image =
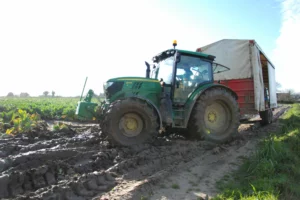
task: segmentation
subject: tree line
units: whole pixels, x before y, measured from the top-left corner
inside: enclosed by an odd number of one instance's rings
[[[14,92],[9,92],[7,95],[7,97],[30,97],[29,93],[25,92],[23,92],[18,95],[13,93]],[[42,97],[61,97],[59,96],[54,95],[56,94],[55,91],[52,91],[51,93],[48,91],[44,91],[42,95],[39,96]],[[100,93],[99,95],[95,94],[93,95],[97,98],[103,98],[105,97],[104,93]],[[75,97],[79,97],[81,96],[77,96]]]
[[[7,97],[30,97],[29,93],[25,92],[20,93],[20,95],[17,95],[12,92],[9,92],[7,95]],[[50,92],[48,91],[44,91],[42,95],[39,96],[46,97],[55,97],[55,91],[52,91],[50,96]]]

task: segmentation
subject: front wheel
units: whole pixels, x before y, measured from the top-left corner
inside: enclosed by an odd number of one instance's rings
[[[189,124],[188,130],[190,137],[198,139],[203,139],[218,143],[222,143],[227,141],[232,138],[235,133],[237,133],[238,128],[239,124],[239,113],[238,104],[234,96],[227,89],[221,88],[212,88],[204,92],[197,101],[194,107]]]
[[[103,132],[107,134],[109,139],[115,144],[127,146],[143,143],[151,140],[158,132],[158,127],[157,116],[154,110],[150,105],[145,102],[141,100],[132,98],[127,98],[129,99],[119,100],[111,105],[106,114],[103,124]]]

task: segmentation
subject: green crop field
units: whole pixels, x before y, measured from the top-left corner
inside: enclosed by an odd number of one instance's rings
[[[82,119],[78,119],[76,115],[75,115],[77,104],[80,99],[81,98],[71,97],[10,97],[0,97],[0,136],[4,133],[15,135],[20,133],[32,131],[37,125],[40,120],[53,120],[76,121],[82,121]],[[92,101],[96,103],[100,103],[103,99],[95,97]]]
[[[55,98],[37,97],[29,97],[25,98],[0,98],[0,118],[4,121],[9,121],[14,113],[19,109],[24,110],[28,113],[33,114],[39,114],[41,118],[45,120],[47,119],[72,120],[76,119],[75,113],[77,104],[80,98],[66,97],[59,98],[53,97]]]

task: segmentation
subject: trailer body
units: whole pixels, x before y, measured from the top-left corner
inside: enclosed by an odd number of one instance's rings
[[[229,71],[214,74],[214,79],[215,81],[227,86],[237,93],[241,116],[243,117],[250,114],[257,114],[270,109],[272,110],[277,107],[276,85],[275,76],[275,68],[270,60],[258,45],[255,40],[224,39],[199,48],[195,51],[204,53],[211,54],[216,56],[215,62],[222,64],[230,68]]]

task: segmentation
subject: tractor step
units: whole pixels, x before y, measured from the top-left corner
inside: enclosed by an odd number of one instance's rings
[[[183,115],[177,115],[172,118],[175,120],[184,120],[185,119]]]

